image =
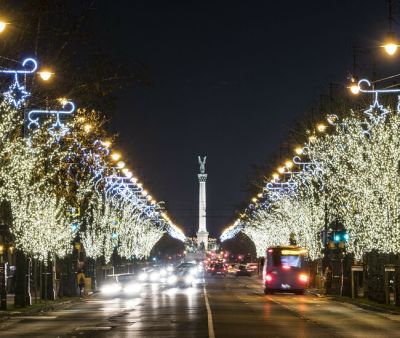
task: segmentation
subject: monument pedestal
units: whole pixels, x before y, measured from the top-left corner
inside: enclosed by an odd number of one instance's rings
[[[202,247],[204,251],[207,251],[208,249],[208,237],[209,233],[206,231],[201,231],[201,230],[197,232],[197,244],[199,251]],[[202,242],[204,245],[204,249],[203,246],[201,244]]]

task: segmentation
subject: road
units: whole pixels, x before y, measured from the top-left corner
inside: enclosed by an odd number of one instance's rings
[[[372,312],[351,305],[309,295],[300,296],[289,294],[264,295],[256,278],[229,276],[225,278],[206,278],[205,283],[194,287],[185,289],[175,288],[166,288],[156,285],[147,285],[137,297],[104,299],[97,295],[90,297],[79,303],[70,304],[62,309],[40,315],[15,317],[0,323],[0,337],[219,337],[364,337],[400,337],[400,316]]]

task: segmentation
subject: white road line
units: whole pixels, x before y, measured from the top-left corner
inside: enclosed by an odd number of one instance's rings
[[[205,285],[205,282],[203,285],[205,301],[207,311],[208,325],[208,332],[209,338],[215,338],[214,327],[213,325],[212,314],[209,302]]]

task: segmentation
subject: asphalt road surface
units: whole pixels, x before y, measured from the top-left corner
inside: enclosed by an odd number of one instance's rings
[[[84,301],[66,306],[62,309],[35,316],[14,317],[0,322],[0,337],[189,337],[352,337],[400,337],[400,315],[394,315],[371,312],[354,306],[310,295],[301,296],[288,294],[263,295],[259,280],[255,278],[229,276],[225,278],[206,278],[205,283],[189,288],[168,288],[147,284],[137,296],[105,299],[97,295],[88,298]]]

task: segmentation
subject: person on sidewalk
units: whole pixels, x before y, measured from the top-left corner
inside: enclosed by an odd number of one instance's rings
[[[83,297],[85,285],[85,275],[83,271],[81,270],[80,270],[77,275],[77,279],[79,290],[79,295]]]

